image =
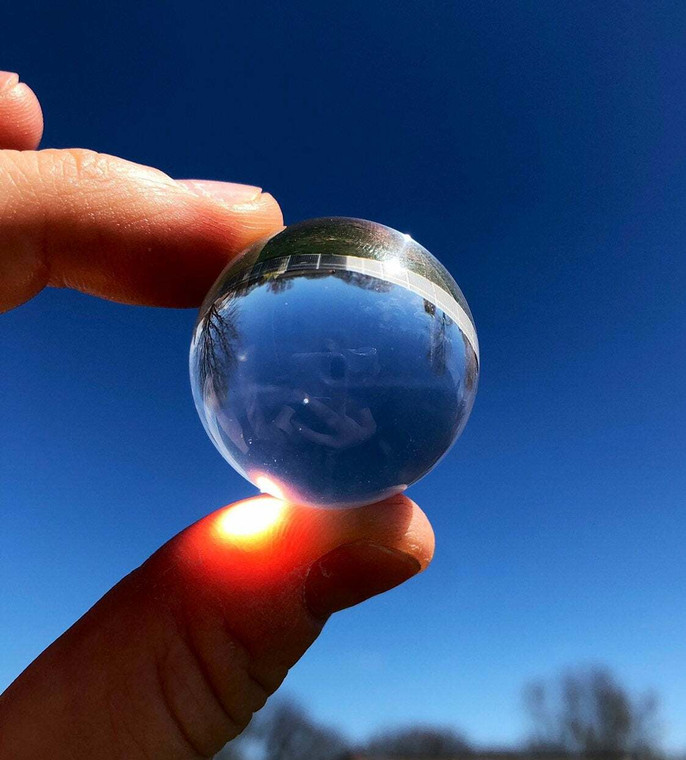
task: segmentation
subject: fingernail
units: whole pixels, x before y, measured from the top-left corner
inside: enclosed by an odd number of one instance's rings
[[[0,71],[0,92],[2,91],[11,89],[18,84],[19,80],[19,76],[17,73],[5,71]]]
[[[188,179],[190,180],[176,180],[179,184],[198,195],[221,203],[230,207],[255,202],[263,194],[260,187],[220,181]]]
[[[322,557],[310,567],[305,585],[305,603],[313,616],[325,620],[333,613],[354,605],[396,586],[419,572],[420,564],[414,557],[395,550],[367,542],[355,542],[337,548]]]

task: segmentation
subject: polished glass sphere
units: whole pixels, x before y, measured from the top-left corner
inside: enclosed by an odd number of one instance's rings
[[[374,502],[402,491],[427,473],[450,448],[466,424],[476,393],[479,369],[478,343],[472,314],[460,290],[447,270],[425,249],[408,236],[378,223],[355,219],[325,218],[298,223],[250,247],[227,266],[203,302],[193,336],[190,357],[192,388],[197,410],[210,438],[228,462],[259,489],[277,497],[318,506],[353,506]]]

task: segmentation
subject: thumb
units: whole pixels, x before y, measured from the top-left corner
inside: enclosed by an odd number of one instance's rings
[[[334,511],[308,508],[261,496],[238,503],[206,517],[174,538],[119,584],[47,650],[0,696],[0,757],[17,760],[46,756],[57,759],[78,757],[191,758],[211,756],[246,726],[252,715],[280,685],[288,671],[314,640],[330,614],[395,586],[428,566],[433,552],[433,533],[426,517],[413,502],[402,495],[362,508]]]

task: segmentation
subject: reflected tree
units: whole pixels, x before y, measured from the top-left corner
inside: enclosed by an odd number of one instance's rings
[[[237,363],[237,351],[239,340],[239,334],[237,326],[238,306],[236,299],[232,297],[225,301],[218,301],[211,305],[202,320],[202,337],[197,352],[198,369],[201,389],[211,387],[219,398],[224,398],[227,392],[228,378]]]
[[[437,309],[436,305],[425,298],[423,302],[424,307],[424,311],[432,317],[430,329],[430,342],[427,356],[434,372],[438,375],[443,375],[446,371],[450,348],[450,343],[447,336],[447,328],[452,324],[452,320],[441,310]]]
[[[445,374],[450,351],[450,343],[447,334],[447,330],[452,321],[446,314],[441,311],[439,317],[434,317],[431,328],[430,341],[428,356],[433,371],[439,376]]]
[[[461,333],[465,349],[466,362],[465,373],[465,388],[468,390],[472,390],[476,384],[478,373],[478,361],[474,349],[464,333]]]
[[[278,276],[268,278],[266,283],[267,289],[270,293],[279,294],[284,292],[293,287],[293,277]]]

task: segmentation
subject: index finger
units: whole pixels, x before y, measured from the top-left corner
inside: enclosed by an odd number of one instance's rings
[[[251,243],[282,228],[284,219],[274,198],[257,187],[204,181],[175,181],[163,172],[114,157],[80,149],[32,151],[0,151],[0,312],[29,299],[47,285],[74,288],[83,292],[124,303],[177,307],[198,306],[211,284],[228,261]]]

